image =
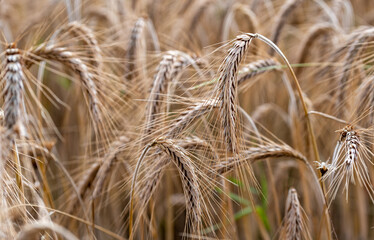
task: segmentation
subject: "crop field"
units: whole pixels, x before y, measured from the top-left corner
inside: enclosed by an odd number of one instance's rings
[[[37,240],[59,239],[108,240],[124,239],[135,240],[213,239],[364,240],[374,239],[374,0],[0,0],[0,239]]]

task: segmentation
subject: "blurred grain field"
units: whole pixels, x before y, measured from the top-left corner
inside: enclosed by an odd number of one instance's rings
[[[0,0],[0,84],[0,239],[246,239],[329,240],[374,239],[374,25],[374,0],[187,0]]]

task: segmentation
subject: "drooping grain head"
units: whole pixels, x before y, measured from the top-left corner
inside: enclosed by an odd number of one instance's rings
[[[155,166],[157,166],[155,170],[153,171],[146,177],[145,188],[141,190],[140,195],[142,199],[140,202],[142,208],[149,200],[150,195],[151,196],[158,184],[164,168],[170,162],[172,162],[178,170],[183,187],[186,200],[187,209],[187,214],[191,221],[192,231],[196,231],[201,227],[202,207],[202,198],[199,184],[200,180],[197,175],[198,169],[194,166],[193,162],[187,154],[187,152],[181,147],[175,144],[175,141],[161,137],[156,139],[145,147],[138,161],[136,169],[133,177],[132,192],[134,188],[138,170],[145,156],[150,148],[156,146],[167,155],[167,158],[161,158]],[[130,212],[132,212],[132,200],[129,207],[131,207]]]
[[[218,87],[219,97],[219,101],[221,101],[221,105],[220,109],[222,126],[224,129],[223,133],[227,150],[235,154],[239,153],[238,138],[239,128],[237,112],[238,96],[237,85],[238,87],[237,76],[238,68],[247,49],[252,40],[251,36],[243,34],[237,37],[234,43],[232,48],[229,49],[228,54],[225,58],[220,68],[220,73]]]
[[[59,62],[65,65],[75,72],[79,77],[81,81],[83,92],[87,96],[89,108],[94,122],[96,123],[101,121],[102,115],[100,107],[101,103],[99,99],[99,95],[97,86],[92,69],[89,68],[85,62],[74,53],[65,48],[46,44],[42,44],[36,48],[32,49],[27,53],[29,61],[24,65],[29,66],[33,65],[33,61],[50,60]]]
[[[172,54],[165,54],[162,59],[157,68],[157,72],[154,77],[152,88],[150,94],[148,98],[148,102],[146,108],[146,113],[145,120],[146,118],[145,135],[145,142],[151,139],[149,135],[153,133],[156,127],[156,122],[159,116],[162,111],[164,95],[165,95],[172,73],[173,65],[175,58]]]
[[[226,161],[221,161],[214,167],[216,171],[220,174],[224,174],[228,172],[233,170],[235,166],[239,166],[245,164],[252,164],[259,160],[263,160],[267,158],[271,158],[275,159],[280,158],[284,158],[284,157],[296,159],[306,162],[306,158],[301,154],[295,150],[287,146],[275,145],[264,145],[266,146],[248,148],[247,150],[242,153],[240,158],[238,159],[234,157],[230,158]]]
[[[167,134],[167,137],[171,138],[175,138],[184,130],[196,119],[203,115],[208,113],[213,109],[218,107],[220,102],[216,99],[208,99],[191,106],[181,113],[180,116],[176,119],[176,123],[171,127]]]
[[[279,63],[272,59],[265,59],[263,60],[259,60],[251,63],[240,69],[239,74],[240,72],[238,79],[238,84],[239,86],[243,84],[248,80],[254,77],[263,73],[271,71],[275,69],[276,69],[279,64]]]
[[[66,25],[66,31],[75,37],[79,40],[83,41],[85,45],[87,45],[89,49],[91,62],[92,62],[92,66],[94,66],[98,73],[100,73],[103,63],[102,52],[100,48],[97,40],[93,31],[87,26],[83,24],[76,21],[75,21]]]

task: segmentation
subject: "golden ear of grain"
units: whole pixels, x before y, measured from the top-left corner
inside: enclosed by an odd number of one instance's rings
[[[218,174],[224,174],[234,169],[235,166],[239,166],[246,163],[251,164],[259,160],[263,160],[269,158],[281,158],[285,157],[292,158],[303,161],[303,162],[307,162],[306,158],[302,154],[291,148],[287,146],[273,145],[265,145],[267,146],[249,148],[240,155],[240,159],[235,158],[230,158],[226,161],[222,161],[217,164],[214,168]]]
[[[254,77],[264,73],[269,72],[276,69],[280,64],[274,60],[272,59],[267,59],[263,60],[259,60],[251,63],[245,66],[239,70],[238,83],[239,86],[243,84],[248,80]]]
[[[361,51],[363,51],[366,46],[369,39],[373,39],[374,35],[374,28],[372,28],[362,32],[352,44],[349,48],[346,56],[344,64],[343,73],[338,83],[339,88],[337,94],[337,106],[339,110],[340,108],[339,115],[340,117],[344,117],[344,113],[346,112],[345,105],[347,86],[349,84],[351,71],[355,68],[354,66],[356,59],[357,55],[359,55]]]
[[[288,193],[286,204],[285,229],[286,227],[286,239],[289,240],[297,240],[301,239],[303,228],[303,222],[301,212],[301,208],[299,200],[297,194],[296,189],[292,188],[291,188]]]
[[[87,26],[79,22],[75,21],[74,22],[68,23],[65,28],[61,29],[61,33],[63,34],[68,33],[73,35],[77,40],[81,40],[82,41],[89,47],[91,53],[90,60],[91,63],[98,75],[99,74],[100,74],[102,68],[103,62],[102,52],[96,39],[95,36],[94,32]]]
[[[161,112],[163,104],[162,100],[167,90],[167,87],[171,77],[173,64],[175,60],[174,56],[170,54],[165,54],[157,69],[157,72],[154,77],[153,84],[150,94],[148,98],[146,109],[146,119],[144,137],[146,143],[151,137],[150,135],[154,132],[155,127],[155,123],[159,116],[158,116]]]
[[[144,18],[139,18],[135,23],[133,28],[132,29],[126,53],[126,62],[125,66],[126,80],[129,81],[133,80],[136,76],[135,72],[137,68],[136,63],[136,54],[139,49],[139,41],[142,36],[143,31],[146,25]]]
[[[17,124],[22,125],[22,108],[24,108],[24,101],[23,97],[24,91],[24,83],[25,79],[24,74],[22,68],[21,60],[21,56],[19,51],[14,44],[10,44],[6,50],[6,58],[5,73],[4,78],[5,86],[3,92],[4,100],[4,104],[3,108],[4,112],[4,124],[9,133],[14,134],[21,126],[17,128]]]
[[[323,180],[329,179],[329,188],[328,192],[331,200],[335,199],[338,191],[343,181],[344,181],[344,190],[346,193],[346,200],[348,201],[349,186],[351,182],[355,184],[356,180],[358,180],[359,184],[365,188],[373,203],[374,201],[374,191],[372,182],[366,163],[367,160],[372,164],[371,160],[373,153],[369,150],[367,148],[360,138],[359,131],[359,130],[354,130],[353,126],[347,125],[340,133],[340,138],[335,149],[331,165],[331,170],[324,175]],[[364,134],[365,130],[360,130],[361,133]]]
[[[142,201],[142,206],[145,206],[148,202],[151,196],[152,196],[160,181],[163,173],[165,169],[170,162],[170,156],[167,157],[159,155],[157,164],[150,166],[152,168],[147,172],[151,173],[144,176],[147,178],[142,181],[146,184],[141,188],[139,196]],[[196,137],[189,137],[187,138],[179,139],[174,142],[176,142],[176,146],[180,146],[181,148],[186,150],[191,149],[196,150],[200,148],[204,151],[209,150],[216,161],[219,159],[217,154],[211,145],[205,141]]]
[[[26,53],[27,57],[27,61],[24,65],[29,66],[34,62],[31,61],[40,61],[43,59],[45,59],[59,62],[67,66],[79,76],[82,83],[82,87],[87,96],[89,103],[89,108],[93,118],[94,122],[98,122],[101,120],[100,101],[99,102],[97,87],[94,81],[93,74],[89,70],[86,64],[78,57],[74,53],[67,50],[66,48],[58,47],[51,45],[42,44],[34,49],[32,49]]]
[[[146,182],[145,191],[141,190],[140,196],[142,200],[140,208],[144,208],[144,204],[148,202],[150,197],[154,191],[161,177],[162,171],[165,166],[168,162],[172,162],[178,170],[185,194],[187,209],[187,214],[190,218],[194,232],[201,228],[201,219],[203,211],[202,206],[202,199],[199,184],[199,179],[196,172],[197,170],[183,148],[175,144],[175,142],[169,139],[159,138],[152,142],[153,143],[145,148],[149,150],[149,147],[156,146],[165,153],[169,157],[161,160],[156,164],[157,168],[146,178]],[[138,162],[142,160],[145,156],[142,154],[141,158]],[[133,186],[136,179],[136,175],[133,179]]]
[[[239,131],[239,125],[237,122],[237,109],[238,99],[237,84],[238,86],[237,76],[238,68],[243,57],[252,39],[252,37],[248,35],[241,35],[236,38],[233,47],[229,49],[228,54],[221,65],[219,70],[220,74],[218,82],[218,89],[219,95],[218,99],[221,103],[220,109],[221,115],[221,122],[224,129],[223,133],[227,150],[235,154],[239,153],[238,142],[238,138],[237,134]]]
[[[279,239],[282,240],[284,239],[289,240],[300,240],[302,239],[307,240],[312,239],[306,224],[305,220],[304,211],[300,203],[298,198],[298,194],[295,188],[291,187],[288,192],[285,208],[285,214],[282,225],[280,231]]]
[[[171,129],[169,130],[167,134],[166,133],[167,138],[173,139],[178,137],[180,133],[184,130],[196,119],[205,114],[206,114],[213,109],[218,107],[220,102],[216,99],[210,99],[208,100],[202,101],[195,104],[189,107],[179,115],[175,122],[175,123]]]
[[[181,180],[185,190],[186,197],[186,201],[189,208],[188,210],[189,214],[192,214],[192,218],[193,222],[199,225],[201,220],[202,213],[200,192],[198,183],[199,181],[195,171],[195,167],[193,166],[192,161],[186,154],[184,149],[176,145],[173,141],[167,140],[162,140],[157,143],[158,147],[162,150],[169,156],[171,160],[178,169],[181,176]]]

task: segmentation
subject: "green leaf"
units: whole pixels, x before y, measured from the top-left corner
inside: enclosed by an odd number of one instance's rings
[[[242,209],[234,215],[235,220],[238,220],[247,215],[251,214],[252,212],[252,207],[248,206],[248,207]]]
[[[269,221],[267,217],[266,213],[263,207],[259,206],[256,206],[256,211],[260,217],[264,225],[268,232],[271,228],[270,227]]]

